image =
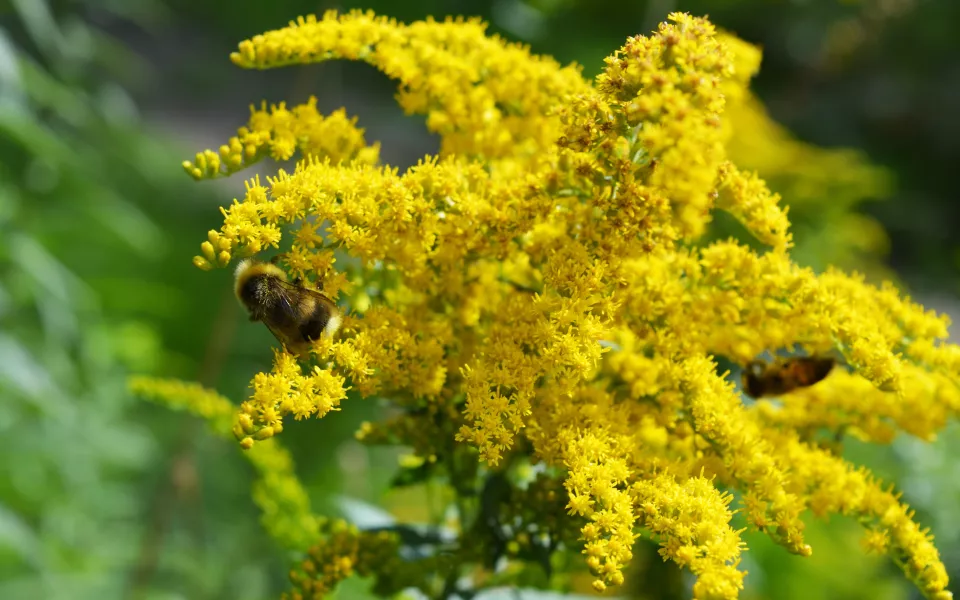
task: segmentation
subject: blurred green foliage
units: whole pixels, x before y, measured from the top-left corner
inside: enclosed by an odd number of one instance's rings
[[[201,103],[229,123],[241,124],[249,103],[274,96],[272,83],[321,95],[321,104],[340,101],[340,84],[377,97],[366,104],[381,109],[390,87],[368,70],[351,71],[345,79],[278,80],[238,73],[225,58],[237,41],[303,13],[365,7],[405,20],[450,14],[477,14],[490,20],[493,29],[565,61],[577,60],[591,75],[626,36],[648,31],[672,9],[709,14],[715,22],[764,47],[765,63],[755,88],[775,116],[813,144],[857,146],[896,175],[892,197],[869,208],[892,236],[892,262],[901,277],[921,289],[956,293],[960,279],[960,205],[953,201],[953,168],[960,153],[960,73],[954,60],[960,48],[960,2],[919,0],[842,2],[531,0],[319,3],[315,1],[206,3],[146,0],[101,2],[16,0],[0,6],[0,598],[265,598],[283,590],[290,561],[259,528],[249,489],[252,472],[233,445],[201,433],[201,423],[130,398],[124,386],[129,372],[175,376],[199,381],[241,400],[251,375],[269,365],[271,338],[264,328],[246,326],[230,294],[229,273],[203,274],[189,264],[203,233],[219,220],[217,206],[239,192],[239,180],[216,187],[192,183],[178,163],[195,150],[143,115],[140,109]],[[911,592],[891,564],[861,555],[857,527],[842,521],[811,524],[810,539],[817,553],[809,561],[788,555],[758,535],[751,536],[746,598],[840,597],[903,598]],[[351,398],[323,424],[323,437],[295,424],[283,433],[319,512],[358,515],[359,500],[381,504],[397,463],[389,451],[370,452],[351,441],[352,432],[377,406]],[[850,445],[849,455],[901,486],[922,522],[932,527],[954,582],[960,579],[960,464],[960,431],[955,423],[932,447],[906,438],[887,448]],[[663,582],[659,598],[686,597],[685,581],[652,554],[640,583]],[[202,52],[159,67],[146,56],[192,30]],[[794,234],[809,241],[824,231],[808,216]],[[386,127],[401,116],[396,109],[380,117],[348,109]],[[423,130],[402,125],[401,134],[430,143]],[[340,595],[360,598],[364,584],[354,581]],[[395,494],[387,502],[402,512],[404,500]]]
[[[223,346],[213,336],[225,283],[204,277],[176,258],[193,246],[194,229],[216,214],[213,195],[187,182],[177,167],[175,146],[141,119],[134,101],[121,84],[123,73],[147,67],[115,41],[72,15],[54,17],[43,3],[19,2],[0,35],[0,299],[0,598],[102,598],[130,596],[261,597],[282,584],[286,560],[273,552],[268,538],[254,526],[257,516],[243,481],[250,476],[234,450],[219,443],[193,442],[195,424],[132,399],[125,389],[128,372],[158,372],[237,382],[229,389],[241,389],[253,365],[240,363],[227,373]]]

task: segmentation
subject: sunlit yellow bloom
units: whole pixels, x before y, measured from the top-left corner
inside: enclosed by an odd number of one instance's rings
[[[208,149],[196,155],[194,162],[186,161],[183,165],[188,174],[198,180],[230,175],[243,169],[267,156],[280,161],[290,159],[297,151],[304,156],[327,158],[335,163],[355,161],[362,164],[376,164],[379,159],[379,144],[367,145],[364,138],[364,131],[356,127],[356,118],[348,118],[343,108],[325,117],[316,110],[316,97],[311,97],[308,102],[288,109],[284,103],[267,108],[265,101],[259,110],[251,108],[251,117],[247,126],[240,128],[237,135],[221,146],[218,154]]]
[[[252,384],[253,392],[250,398],[241,405],[233,432],[248,447],[253,445],[253,440],[267,439],[282,431],[283,416],[291,415],[297,420],[314,416],[322,417],[332,410],[339,410],[339,403],[347,394],[342,376],[316,366],[308,373],[304,374],[294,355],[278,350],[275,354],[274,371],[270,373],[258,373]]]
[[[693,477],[679,485],[671,475],[661,474],[648,480],[642,480],[633,484],[630,491],[640,509],[641,523],[661,538],[661,555],[689,568],[698,578],[693,590],[694,597],[716,599],[736,598],[743,587],[743,578],[746,573],[737,569],[742,543],[739,536],[729,525],[731,514],[727,507],[732,498],[729,494],[719,492],[710,481],[702,477]]]
[[[562,68],[550,58],[531,55],[527,48],[485,35],[485,24],[477,20],[422,21],[407,25],[367,12],[353,11],[344,16],[331,11],[318,20],[314,15],[299,19],[286,28],[269,32],[241,43],[238,51],[230,56],[236,65],[259,68],[312,63],[341,58],[368,62],[401,84],[397,99],[406,112],[426,115],[428,128],[442,136],[442,153],[484,157],[488,159],[530,157],[554,143],[558,123],[547,115],[569,93],[577,93],[589,89],[575,67]]]
[[[784,250],[791,245],[791,236],[788,232],[789,224],[785,208],[779,205],[780,198],[767,189],[765,183],[754,174],[742,174],[736,167],[728,163],[720,169],[717,206],[731,213],[759,240],[778,250]]]
[[[899,501],[898,495],[886,489],[865,469],[855,467],[825,451],[797,441],[793,434],[785,433],[777,440],[777,449],[793,466],[792,486],[803,493],[810,508],[815,514],[823,516],[832,513],[856,516],[868,527],[866,543],[874,550],[883,547],[924,594],[931,598],[951,598],[950,592],[946,591],[948,577],[928,530],[923,529],[913,520],[914,512]]]
[[[760,64],[758,49],[716,31],[707,20],[674,13],[651,37],[634,36],[608,58],[597,80],[486,34],[478,21],[398,23],[366,12],[328,13],[246,40],[231,57],[238,66],[265,68],[342,58],[367,62],[399,82],[398,102],[441,136],[441,151],[404,172],[376,164],[376,151],[342,112],[320,117],[313,106],[263,108],[219,153],[203,152],[186,168],[197,178],[230,173],[267,154],[281,160],[301,154],[295,170],[248,182],[244,197],[223,210],[223,226],[207,235],[194,264],[209,269],[270,248],[283,249],[281,267],[337,297],[348,313],[336,338],[316,340],[308,362],[278,351],[271,372],[255,375],[251,396],[239,407],[229,428],[252,453],[283,431],[283,418],[323,417],[338,409],[347,392],[386,399],[399,413],[362,427],[357,436],[366,443],[405,445],[415,450],[404,476],[448,483],[463,544],[515,561],[499,581],[515,585],[532,556],[548,557],[579,530],[579,546],[599,592],[622,583],[636,537],[645,530],[657,538],[663,555],[695,574],[695,598],[736,598],[743,584],[740,532],[731,529],[730,490],[738,490],[748,522],[797,555],[814,552],[804,537],[803,513],[856,515],[868,529],[867,549],[888,553],[926,596],[945,599],[947,579],[935,547],[905,506],[866,472],[817,447],[814,430],[824,429],[885,443],[900,431],[930,439],[960,410],[960,349],[946,341],[948,322],[885,286],[831,268],[820,274],[797,263],[786,204],[763,180],[765,166],[792,183],[781,190],[788,201],[806,181],[820,190],[875,185],[874,172],[804,174],[809,164],[863,166],[859,160],[795,145],[774,157],[749,161],[753,122],[767,145],[785,135],[754,107],[747,85]],[[717,367],[719,357],[739,365],[778,351],[836,355],[842,364],[824,382],[772,403],[764,400],[747,409],[731,377]],[[361,547],[398,548],[348,529],[316,533],[327,541],[295,574],[296,595],[325,591],[363,566]],[[422,579],[403,585],[430,588],[431,575],[470,567],[473,554],[444,551],[409,571]],[[741,222],[753,243],[703,240],[718,210]],[[276,507],[302,504],[293,489],[268,488],[257,499],[267,514],[307,514]],[[520,484],[522,468],[543,470],[529,489]],[[269,463],[286,475],[290,466],[275,456]],[[851,190],[843,210],[862,198]],[[540,504],[517,508],[516,497]],[[276,536],[293,535],[275,522]],[[452,553],[457,567],[439,562]]]

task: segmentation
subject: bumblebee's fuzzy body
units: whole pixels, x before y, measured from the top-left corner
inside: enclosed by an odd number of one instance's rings
[[[809,357],[796,357],[787,359],[781,363],[769,365],[759,361],[753,361],[744,369],[742,381],[744,391],[753,398],[759,398],[765,396],[778,396],[792,391],[799,388],[812,386],[822,380],[830,373],[836,362],[833,358]]]
[[[332,335],[339,326],[341,320],[339,312],[334,302],[318,291],[305,288],[296,283],[289,282],[285,272],[274,264],[260,262],[247,259],[238,264],[235,276],[235,294],[243,306],[249,311],[251,321],[262,321],[279,341],[290,351],[301,356],[309,353],[310,343],[324,335]]]

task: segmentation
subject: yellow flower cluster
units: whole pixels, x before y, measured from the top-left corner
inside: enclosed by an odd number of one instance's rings
[[[322,417],[332,410],[338,410],[339,403],[346,395],[343,377],[317,366],[308,375],[304,375],[294,355],[280,351],[275,351],[274,371],[270,373],[258,373],[252,384],[254,394],[242,404],[233,431],[244,450],[253,447],[255,439],[265,440],[282,431],[282,417],[291,413],[297,420],[313,416]]]
[[[870,550],[888,554],[926,597],[945,600],[953,597],[946,587],[949,579],[928,530],[921,528],[913,519],[914,513],[905,505],[899,502],[898,495],[886,489],[865,468],[858,468],[827,452],[797,441],[793,433],[784,433],[778,436],[771,435],[781,459],[792,466],[790,487],[805,497],[806,503],[815,515],[824,516],[833,513],[856,516],[869,530],[863,544]]]
[[[691,477],[680,485],[670,475],[659,475],[650,480],[637,481],[630,490],[639,509],[642,523],[653,533],[665,540],[660,554],[690,569],[698,578],[693,591],[696,598],[728,598],[737,596],[745,573],[737,569],[742,544],[738,534],[728,524],[730,516],[727,507],[732,497],[728,494],[719,492],[710,481],[701,476]]]
[[[805,512],[855,514],[866,524],[869,548],[887,552],[929,598],[948,598],[946,572],[930,539],[895,496],[866,473],[816,445],[815,434],[824,429],[884,443],[900,430],[929,439],[960,409],[960,348],[946,342],[947,322],[886,287],[832,269],[820,275],[793,262],[790,223],[778,196],[730,150],[736,140],[756,135],[725,115],[727,106],[749,103],[748,81],[760,62],[757,50],[717,31],[707,20],[675,13],[652,36],[629,38],[593,84],[577,71],[486,34],[478,21],[426,21],[405,25],[365,12],[307,17],[242,43],[232,58],[241,67],[265,68],[343,58],[368,62],[399,82],[398,101],[407,112],[426,115],[427,127],[441,136],[441,152],[403,173],[373,164],[376,153],[344,114],[323,118],[308,109],[262,111],[219,153],[201,153],[186,169],[197,178],[233,172],[268,151],[277,158],[302,157],[293,172],[248,183],[245,197],[224,210],[224,226],[210,233],[194,263],[208,269],[286,242],[280,265],[336,295],[352,283],[364,290],[341,301],[351,309],[337,338],[316,341],[310,367],[278,351],[272,371],[255,376],[252,395],[238,410],[232,432],[253,452],[283,428],[283,417],[321,417],[336,409],[349,386],[363,396],[381,395],[405,411],[384,427],[366,426],[363,437],[377,443],[395,439],[413,446],[435,474],[444,472],[457,495],[462,531],[489,531],[496,506],[480,504],[475,528],[469,530],[477,469],[463,468],[464,448],[475,447],[481,460],[520,491],[522,465],[534,464],[563,478],[567,517],[578,529],[596,590],[622,584],[635,539],[645,529],[659,540],[662,555],[696,574],[696,598],[736,598],[743,585],[740,532],[731,529],[730,490],[740,490],[747,520],[796,555],[810,555],[801,517]],[[781,406],[762,400],[747,409],[729,373],[719,372],[715,355],[742,365],[768,351],[835,355],[843,364],[821,384],[786,395]],[[759,251],[737,241],[700,242],[716,210],[726,211],[768,250]],[[500,524],[490,549],[530,547],[530,532]],[[352,549],[342,559],[324,553],[323,590],[352,570]],[[552,528],[535,529],[548,553],[569,549],[551,537]],[[463,543],[455,565],[482,562]],[[334,250],[351,258],[344,270],[334,269]]]
[[[427,127],[442,136],[441,153],[483,158],[487,162],[504,156],[513,164],[521,157],[528,159],[555,142],[556,123],[544,118],[562,94],[590,89],[575,67],[561,68],[552,58],[532,56],[524,46],[507,44],[498,38],[485,35],[485,24],[476,19],[439,22],[428,20],[407,25],[369,13],[354,11],[342,18],[332,12],[319,19],[311,15],[291,23],[289,27],[260,35],[241,43],[231,58],[235,64],[248,68],[269,68],[293,64],[305,64],[334,59],[360,60],[369,63],[401,84],[397,99],[407,113],[427,115]]]
[[[197,154],[194,161],[185,161],[182,166],[189,175],[198,180],[227,176],[246,168],[267,156],[279,161],[288,160],[298,151],[305,156],[324,156],[336,161],[354,161],[375,165],[379,160],[379,144],[366,145],[363,130],[356,127],[356,118],[348,118],[343,108],[325,117],[316,110],[316,97],[311,97],[307,103],[288,109],[284,103],[267,108],[265,101],[259,110],[251,107],[251,117],[247,126],[240,128],[237,136],[233,137],[216,152],[208,150]]]

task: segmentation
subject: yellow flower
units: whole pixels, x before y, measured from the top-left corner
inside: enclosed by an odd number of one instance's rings
[[[778,451],[793,464],[792,486],[799,490],[803,490],[811,509],[819,516],[834,512],[859,517],[868,528],[865,544],[871,549],[884,550],[895,559],[904,572],[928,598],[948,598],[950,593],[946,591],[948,579],[946,570],[927,530],[922,529],[913,519],[913,512],[864,469],[855,467],[824,451],[799,442],[793,434],[783,433],[777,441]]]
[[[779,196],[772,194],[755,174],[743,174],[733,165],[729,163],[720,168],[719,194],[717,206],[729,212],[741,221],[756,238],[779,251],[786,250],[792,243],[791,236],[788,232],[789,223],[787,216],[786,209],[779,206]]]
[[[343,377],[316,365],[309,374],[304,374],[294,355],[284,352],[276,351],[273,373],[258,373],[253,382],[253,392],[250,398],[242,404],[233,430],[238,439],[251,441],[244,443],[248,447],[253,445],[253,440],[267,439],[282,431],[282,420],[287,415],[292,415],[298,420],[315,415],[322,417],[332,410],[339,410],[339,403],[346,395]]]
[[[288,109],[284,103],[267,107],[265,101],[259,110],[251,107],[251,115],[248,125],[240,128],[237,135],[221,146],[218,153],[208,150],[198,153],[193,161],[185,161],[183,165],[188,174],[198,180],[227,176],[246,168],[267,156],[280,161],[289,159],[298,151],[304,156],[327,158],[333,162],[356,162],[362,164],[376,164],[379,159],[379,144],[367,145],[364,138],[364,131],[356,127],[356,118],[347,118],[345,110],[341,109],[324,118],[316,109],[316,97],[311,97],[307,103]]]
[[[232,60],[257,69],[343,58],[367,62],[399,82],[398,101],[406,112],[425,115],[428,128],[441,136],[441,151],[404,172],[376,164],[376,151],[343,112],[321,117],[313,105],[263,107],[219,153],[203,152],[187,168],[197,178],[231,173],[268,153],[279,160],[302,154],[294,172],[248,181],[245,196],[223,210],[223,227],[208,233],[194,264],[210,269],[271,247],[284,249],[283,268],[337,296],[348,312],[337,338],[316,340],[306,362],[277,351],[272,371],[254,376],[251,395],[235,412],[231,430],[253,454],[274,443],[285,418],[325,417],[336,410],[350,388],[359,396],[385,398],[398,412],[358,432],[363,442],[411,446],[416,460],[405,473],[416,482],[446,482],[462,534],[455,544],[473,544],[483,552],[448,552],[446,546],[408,571],[414,579],[391,583],[428,590],[438,574],[477,569],[476,582],[518,583],[527,567],[576,542],[598,592],[622,584],[635,539],[644,529],[658,539],[662,555],[693,572],[695,598],[736,598],[743,585],[740,532],[731,529],[730,489],[739,492],[748,522],[797,555],[813,552],[804,538],[803,513],[857,515],[868,529],[866,548],[888,553],[927,597],[946,598],[947,577],[931,539],[904,505],[866,472],[815,446],[814,431],[824,428],[883,443],[902,431],[930,440],[960,409],[960,348],[946,341],[948,322],[885,286],[831,268],[820,274],[796,262],[787,208],[761,177],[768,166],[793,196],[804,181],[820,189],[847,189],[844,211],[881,177],[851,156],[818,152],[790,141],[776,157],[753,156],[745,139],[772,146],[787,138],[758,109],[746,85],[759,64],[759,50],[716,30],[707,20],[675,13],[649,37],[635,36],[609,57],[596,81],[486,33],[478,20],[402,23],[356,11],[305,18],[241,43]],[[716,356],[744,365],[762,353],[834,354],[841,363],[825,381],[782,398],[745,407],[729,373],[718,372]],[[365,543],[380,549],[394,543],[343,528],[320,532],[325,541],[295,575],[293,598],[326,591],[353,572],[399,573],[360,558]],[[258,496],[276,536],[291,538],[305,502],[288,478],[290,466],[277,456],[263,461],[286,478]],[[759,244],[702,240],[716,210],[728,211]],[[493,577],[476,555],[514,563]],[[845,165],[859,172],[825,176],[822,165]],[[542,474],[527,489],[520,474],[533,466]],[[223,423],[224,405],[211,418]],[[517,508],[517,497],[536,504]]]
[[[693,477],[680,484],[671,475],[660,474],[650,479],[634,483],[630,493],[641,508],[642,522],[655,535],[661,538],[661,555],[689,568],[698,578],[693,590],[695,598],[718,599],[737,598],[746,572],[737,569],[742,545],[738,532],[730,527],[729,522],[732,515],[728,508],[732,496],[719,492],[710,481],[701,476]]]
[[[558,123],[547,115],[567,93],[576,93],[589,89],[574,66],[561,69],[551,58],[532,56],[527,48],[484,35],[486,25],[477,20],[420,21],[407,26],[369,12],[352,11],[342,16],[331,10],[318,19],[313,16],[298,19],[286,28],[269,32],[242,43],[231,58],[235,64],[250,68],[267,68],[286,65],[312,63],[341,58],[365,61],[401,83],[398,100],[406,112],[426,115],[428,128],[442,136],[441,153],[495,158],[523,156],[528,159],[554,142]]]

